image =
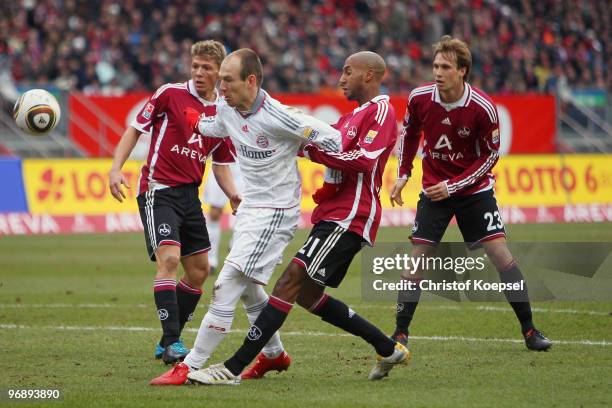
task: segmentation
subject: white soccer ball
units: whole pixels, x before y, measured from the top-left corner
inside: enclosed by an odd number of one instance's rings
[[[60,119],[61,115],[60,107],[55,97],[50,93],[43,89],[33,89],[24,93],[17,101],[14,107],[13,113],[13,117],[18,127],[29,134],[37,136],[44,135],[48,133],[55,128]]]

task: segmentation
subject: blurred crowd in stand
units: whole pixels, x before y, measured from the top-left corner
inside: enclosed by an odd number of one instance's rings
[[[270,0],[173,0],[24,0],[0,4],[0,70],[9,75],[18,86],[46,83],[63,90],[113,95],[136,90],[152,90],[164,83],[186,80],[189,74],[189,48],[193,41],[210,38],[221,40],[230,51],[242,47],[252,47],[262,56],[265,72],[265,88],[272,92],[336,92],[336,85],[345,57],[352,52],[367,49],[378,52],[386,59],[389,69],[384,83],[389,93],[404,93],[431,79],[431,45],[446,33],[467,41],[472,49],[474,64],[471,82],[491,93],[556,92],[566,89],[591,89],[612,90],[612,76],[606,67],[612,55],[610,0],[567,0],[331,0],[313,1]]]

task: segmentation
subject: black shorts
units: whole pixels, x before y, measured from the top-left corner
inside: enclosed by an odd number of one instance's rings
[[[481,242],[500,237],[505,237],[505,230],[493,190],[492,189],[471,195],[451,197],[441,201],[433,202],[422,193],[417,204],[417,211],[410,239],[414,244],[428,244],[435,245],[440,242],[453,216],[455,216],[464,241],[471,246],[476,246]]]
[[[175,245],[180,246],[182,257],[208,251],[210,247],[210,242],[198,192],[198,187],[193,184],[148,191],[141,194],[137,198],[141,219],[143,224],[147,249],[150,258],[155,262],[155,252],[161,245]]]
[[[320,285],[331,287],[338,287],[345,275],[354,257],[361,249],[365,243],[364,239],[356,233],[347,230],[332,222],[322,221],[314,226],[306,242],[292,260],[305,268],[309,276]]]

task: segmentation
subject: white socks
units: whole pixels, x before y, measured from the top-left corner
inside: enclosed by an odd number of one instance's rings
[[[219,221],[207,221],[207,227],[208,233],[211,246],[209,253],[208,251],[209,263],[211,267],[215,268],[219,265],[218,260],[221,235],[221,227]]]

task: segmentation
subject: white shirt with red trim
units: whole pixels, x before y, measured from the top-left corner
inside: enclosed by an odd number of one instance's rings
[[[329,150],[338,151],[340,146],[340,132],[331,126],[294,108],[282,104],[261,89],[250,112],[240,112],[223,102],[217,103],[216,116],[201,117],[198,127],[200,133],[216,137],[229,135],[236,151],[236,156],[244,181],[242,207],[291,208],[301,204],[301,181],[297,165],[297,153],[302,144],[312,142]]]

